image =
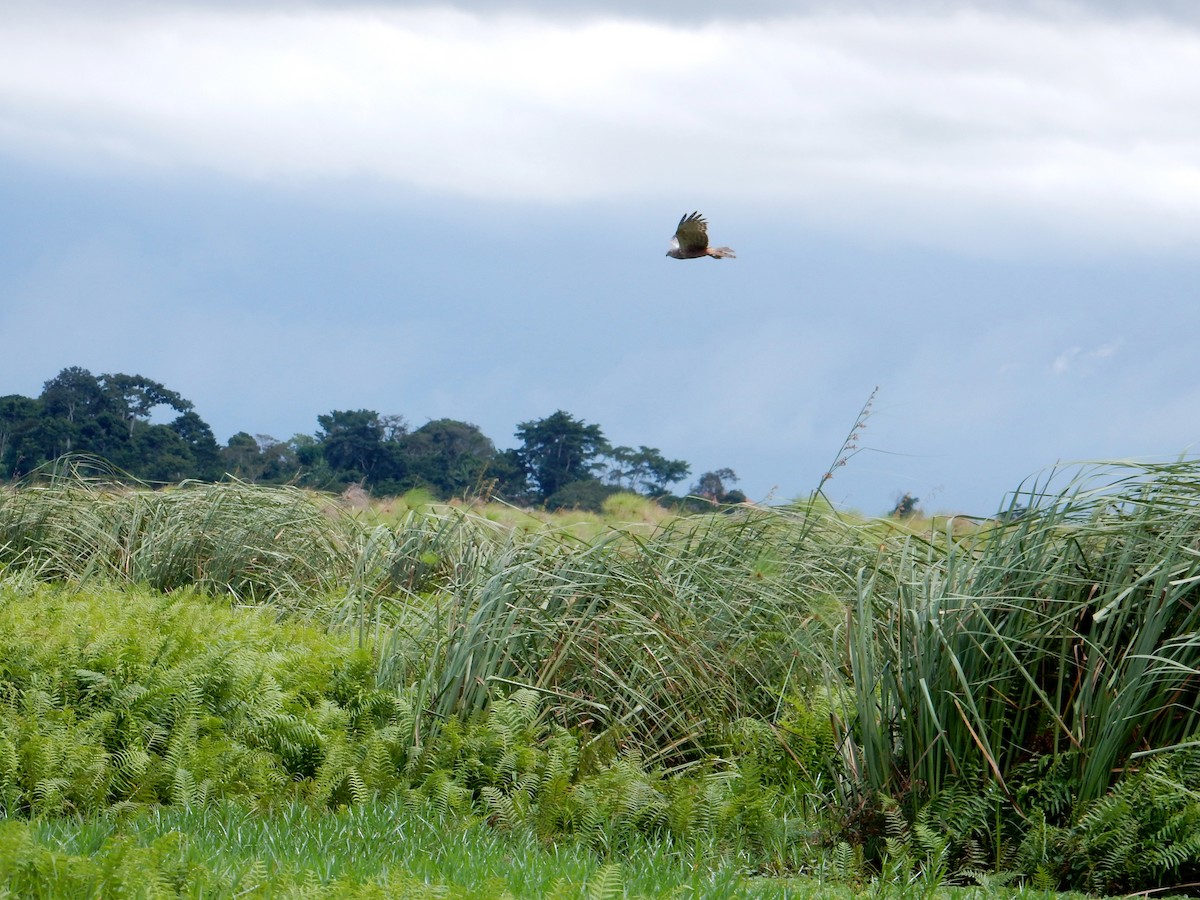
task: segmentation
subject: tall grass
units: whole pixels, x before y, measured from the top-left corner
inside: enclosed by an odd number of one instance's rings
[[[218,484],[191,482],[157,491],[131,489],[115,485],[102,467],[75,459],[20,486],[0,492],[0,567],[30,571],[45,580],[112,581],[144,585],[167,592],[189,586],[254,602],[274,603],[288,609],[299,598],[310,598],[334,592],[344,585],[352,567],[353,530],[343,526],[350,520],[326,516],[310,494],[288,487],[261,488],[237,482]]]
[[[614,528],[588,542],[548,527],[532,533],[506,528],[468,510],[411,511],[395,524],[370,529],[349,515],[328,515],[311,494],[288,488],[189,484],[162,491],[115,490],[100,478],[67,472],[0,494],[0,565],[44,578],[134,582],[165,592],[188,586],[294,609],[323,609],[377,652],[380,679],[389,685],[417,685],[431,723],[484,708],[494,694],[517,686],[540,690],[561,722],[632,739],[654,753],[694,747],[742,715],[771,718],[784,696],[826,682],[852,686],[854,722],[846,721],[846,759],[870,789],[899,794],[914,784],[931,793],[968,772],[1007,788],[1013,770],[1040,753],[1074,751],[1081,799],[1099,798],[1123,768],[1156,751],[1190,742],[1200,729],[1196,706],[1200,657],[1194,587],[1200,579],[1200,465],[1183,464],[1097,469],[1061,486],[1035,483],[1013,497],[1025,514],[983,528],[965,539],[950,534],[925,539],[843,519],[817,501],[802,509],[754,510],[668,520],[652,529]]]
[[[678,519],[648,534],[618,528],[588,543],[545,530],[533,536],[499,533],[472,517],[413,521],[395,531],[377,532],[368,543],[362,572],[387,572],[389,577],[365,576],[361,583],[377,586],[369,596],[352,596],[345,612],[362,630],[382,634],[381,673],[391,683],[419,682],[435,719],[482,708],[494,693],[522,685],[544,693],[561,723],[635,743],[645,752],[668,757],[683,749],[692,751],[741,715],[771,716],[783,692],[811,688],[829,628],[841,618],[836,594],[845,587],[844,562],[863,551],[856,543],[839,547],[842,559],[805,552],[789,543],[795,532],[788,518],[750,509],[737,515]]]
[[[482,710],[494,696],[527,686],[544,694],[553,718],[661,759],[690,757],[740,715],[770,716],[786,692],[810,687],[829,624],[838,621],[847,572],[861,565],[862,546],[823,534],[798,541],[792,520],[763,509],[609,528],[587,541],[576,536],[573,525],[530,532],[501,525],[468,510],[447,507],[409,512],[394,523],[371,528],[360,517],[334,512],[310,493],[287,488],[191,483],[158,492],[115,487],[102,471],[75,469],[40,478],[0,494],[0,566],[36,579],[135,583],[163,592],[188,587],[321,617],[335,627],[352,628],[377,658],[380,683],[416,689],[421,712],[417,738],[449,719]]]
[[[1022,766],[1048,753],[1067,754],[1072,770],[1070,787],[1079,802],[1094,801],[1149,755],[1194,744],[1200,731],[1200,639],[1197,585],[1200,580],[1200,465],[1183,463],[1136,467],[1102,467],[1078,473],[1064,485],[1034,484],[1013,497],[1023,514],[977,533],[972,540],[908,541],[904,551],[887,561],[889,578],[863,571],[850,608],[844,658],[856,705],[845,735],[851,766],[869,789],[919,801],[962,781],[998,786],[1006,801],[1025,813],[1014,781]]]

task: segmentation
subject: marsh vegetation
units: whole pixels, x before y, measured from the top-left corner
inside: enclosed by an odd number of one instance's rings
[[[1200,464],[1101,467],[1030,485],[1009,498],[1019,514],[962,529],[850,517],[815,502],[690,516],[640,515],[637,499],[614,500],[619,517],[534,517],[502,507],[398,502],[353,510],[331,495],[233,482],[144,490],[113,484],[102,471],[60,467],[0,492],[0,887],[22,896],[217,894],[529,896],[929,896],[940,890],[981,897],[998,891],[1188,889],[1200,879],[1200,610]]]

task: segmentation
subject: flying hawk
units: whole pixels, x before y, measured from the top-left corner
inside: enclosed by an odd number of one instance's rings
[[[671,241],[671,248],[666,255],[678,259],[691,259],[709,256],[715,259],[736,258],[734,251],[728,247],[709,248],[706,220],[696,211],[691,214],[683,216]]]

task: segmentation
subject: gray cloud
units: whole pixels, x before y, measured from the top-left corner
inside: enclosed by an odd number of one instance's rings
[[[1049,18],[1103,17],[1121,20],[1161,19],[1182,24],[1200,25],[1200,5],[1191,0],[607,0],[603,4],[588,0],[450,0],[441,3],[434,0],[185,0],[172,7],[248,13],[265,10],[297,13],[307,11],[376,12],[451,9],[479,16],[524,15],[567,22],[619,18],[656,21],[687,27],[717,20],[744,22],[759,19],[782,19],[821,14],[863,14],[892,17],[899,15],[948,16],[972,11],[998,15]],[[105,4],[106,13],[163,11],[160,0],[114,0]],[[40,17],[46,15],[46,4],[40,0],[8,0],[7,11]],[[59,0],[55,8],[95,9],[92,0]]]
[[[824,6],[781,21],[722,21],[681,27],[673,20],[521,18],[379,3],[371,15],[351,6],[254,7],[183,6],[39,12],[0,23],[0,152],[67,164],[171,171],[202,168],[238,178],[294,185],[352,177],[472,197],[551,203],[696,193],[748,208],[779,207],[819,228],[883,231],[913,239],[989,250],[1015,241],[1095,243],[1186,251],[1200,225],[1200,34],[1152,20],[1120,22],[1096,15],[1078,21],[991,11],[993,3],[950,17],[867,14],[871,4]],[[1054,7],[1079,13],[1124,8],[1111,3]]]
[[[577,0],[500,0],[493,8],[557,16],[600,15],[621,15],[635,18],[650,17],[681,24],[709,19],[745,20],[751,18],[787,18],[799,15],[858,12],[881,16],[914,15],[948,16],[970,10],[1002,15],[1069,16],[1107,16],[1124,19],[1163,18],[1183,22],[1200,23],[1200,8],[1191,0],[738,0],[611,0],[598,11],[596,3]],[[479,4],[463,2],[460,8],[478,10]]]

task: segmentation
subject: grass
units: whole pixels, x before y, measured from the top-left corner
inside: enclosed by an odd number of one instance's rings
[[[707,848],[664,841],[636,841],[608,858],[580,845],[543,843],[528,833],[501,832],[474,816],[447,815],[429,806],[415,807],[398,802],[378,802],[322,813],[298,804],[263,813],[228,803],[193,809],[165,808],[134,817],[88,821],[0,822],[0,887],[18,896],[67,898],[105,896],[202,896],[544,898],[609,897],[777,898],[922,897],[954,898],[1045,897],[1045,892],[1009,890],[991,885],[959,888],[873,882],[835,884],[829,877],[763,878],[746,871],[746,860],[712,854]]]
[[[1075,751],[1080,801],[1098,800],[1132,759],[1189,741],[1200,728],[1200,642],[1195,637],[1200,620],[1194,601],[1200,568],[1195,542],[1200,529],[1200,480],[1192,465],[1149,469],[1150,480],[1126,472],[1123,484],[1108,470],[1071,483],[1037,507],[1010,527],[992,528],[968,544],[949,542],[939,548],[913,541],[892,563],[893,584],[883,588],[868,578],[859,587],[849,650],[859,696],[858,722],[864,726],[864,766],[875,789],[892,791],[897,777],[918,779],[932,792],[970,769],[969,759],[984,764],[1002,791],[1012,797],[1007,779],[1038,747],[1057,753]]]
[[[1102,468],[1026,487],[1013,499],[1021,514],[968,529],[847,517],[822,502],[673,518],[628,498],[610,497],[610,516],[543,519],[503,508],[431,504],[417,495],[361,508],[291,488],[188,484],[164,491],[132,491],[70,474],[0,492],[0,809],[38,829],[73,814],[82,830],[112,826],[113,854],[155,854],[158,840],[120,831],[154,816],[246,812],[245,831],[284,815],[313,815],[312,830],[381,808],[480,831],[529,855],[575,849],[593,864],[591,879],[563,869],[561,890],[659,896],[691,887],[640,885],[629,852],[678,854],[735,878],[728,891],[805,890],[804,872],[883,895],[922,896],[944,883],[1017,874],[1042,888],[1071,885],[1109,892],[1200,881],[1200,652],[1195,589],[1200,580],[1200,464]],[[348,872],[347,890],[411,890],[470,890],[444,875],[412,873],[393,859],[380,875]],[[48,871],[73,870],[75,851],[46,845]],[[485,879],[498,892],[554,895],[554,879],[518,888]],[[191,865],[164,843],[165,872]],[[339,869],[313,886],[342,890]]]
[[[676,517],[673,512],[651,499],[634,493],[620,492],[606,498],[600,513],[578,510],[559,510],[551,512],[534,508],[523,508],[497,501],[462,500],[436,501],[425,491],[416,490],[399,497],[373,498],[361,491],[348,492],[339,499],[337,507],[354,512],[365,525],[393,527],[401,523],[412,513],[443,515],[458,513],[471,514],[510,531],[528,534],[549,529],[584,540],[591,540],[614,527],[648,532]]]
[[[792,521],[769,512],[748,510],[736,516],[709,516],[672,520],[650,533],[609,527],[604,535],[587,542],[548,528],[529,536],[496,529],[468,515],[401,523],[396,529],[377,532],[364,553],[361,580],[373,589],[347,598],[343,620],[380,637],[381,677],[395,685],[419,679],[433,715],[441,720],[456,710],[481,709],[496,685],[528,686],[552,698],[558,722],[635,741],[644,753],[666,757],[694,752],[718,736],[723,723],[748,715],[769,716],[780,700],[779,689],[804,692],[820,662],[815,646],[825,642],[843,610],[834,598],[852,583],[845,570],[863,565],[875,551],[868,545],[811,537],[798,545]]]
[[[331,517],[305,492],[286,487],[264,490],[240,483],[220,484],[189,483],[161,491],[114,489],[102,480],[65,477],[0,494],[0,566],[31,573],[39,580],[69,579],[138,584],[167,592],[190,586],[287,609],[295,600],[335,593],[349,574],[355,531],[339,516]]]

